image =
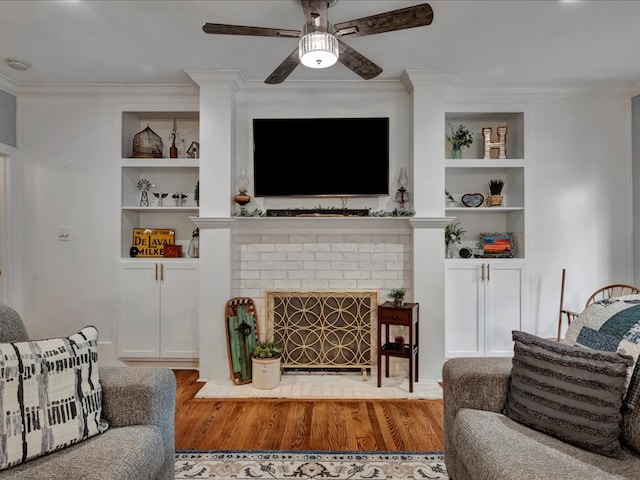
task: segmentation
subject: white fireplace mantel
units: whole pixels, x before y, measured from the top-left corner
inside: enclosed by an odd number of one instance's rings
[[[362,233],[387,233],[415,229],[434,229],[443,228],[455,219],[452,217],[324,217],[190,217],[190,218],[199,229],[228,229],[241,232],[293,232],[297,231],[306,232],[313,230],[318,231],[332,230],[349,231],[356,231]]]

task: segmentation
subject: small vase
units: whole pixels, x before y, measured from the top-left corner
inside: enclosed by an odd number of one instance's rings
[[[454,159],[461,159],[461,148],[459,145],[455,145],[455,143],[452,147],[451,158]]]
[[[177,158],[178,156],[178,149],[176,145],[175,144],[175,139],[169,149],[170,157],[171,158]]]
[[[395,297],[393,301],[394,307],[402,307],[404,304],[404,300],[402,299],[396,298]]]
[[[451,244],[446,245],[446,258],[448,258],[449,259],[454,258],[454,252],[455,244],[453,243],[449,243]]]

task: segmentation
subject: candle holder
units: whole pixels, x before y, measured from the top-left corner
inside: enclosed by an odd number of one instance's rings
[[[408,184],[408,178],[406,173],[406,169],[402,166],[398,181],[398,189],[395,196],[395,201],[399,204],[401,212],[406,210],[406,204],[409,202],[410,198],[406,188]]]

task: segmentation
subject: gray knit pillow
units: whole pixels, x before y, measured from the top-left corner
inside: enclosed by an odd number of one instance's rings
[[[621,457],[622,449],[618,438],[621,432],[621,410],[628,368],[633,364],[632,357],[615,352],[602,352],[559,343],[522,332],[513,331],[514,355],[508,396],[504,412],[507,416],[515,421],[584,449],[611,457]]]

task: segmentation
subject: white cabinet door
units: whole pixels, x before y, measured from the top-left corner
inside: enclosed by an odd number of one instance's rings
[[[161,327],[160,336],[160,349],[162,358],[198,358],[198,268],[196,263],[183,264],[179,263],[163,263],[162,268],[162,277],[160,297],[160,323]]]
[[[142,262],[124,262],[121,271],[122,301],[118,345],[119,356],[126,358],[169,358],[191,359],[198,358],[198,274],[198,265],[194,262]]]
[[[513,350],[512,330],[521,330],[522,326],[523,281],[524,267],[516,264],[504,263],[486,264],[484,285],[485,289],[485,356],[512,356]]]
[[[478,262],[473,260],[449,261],[446,268],[445,315],[445,329],[446,357],[493,356],[509,356],[513,354],[512,330],[522,329],[522,324],[525,265],[521,262],[510,261],[500,262]]]
[[[482,356],[484,352],[484,287],[479,263],[471,261],[467,263],[462,262],[448,265],[445,272],[445,329],[446,357]]]
[[[120,326],[118,334],[118,347],[119,355],[123,357],[158,357],[160,353],[160,313],[158,267],[156,263],[142,262],[138,263],[125,263],[121,271],[121,303]]]

